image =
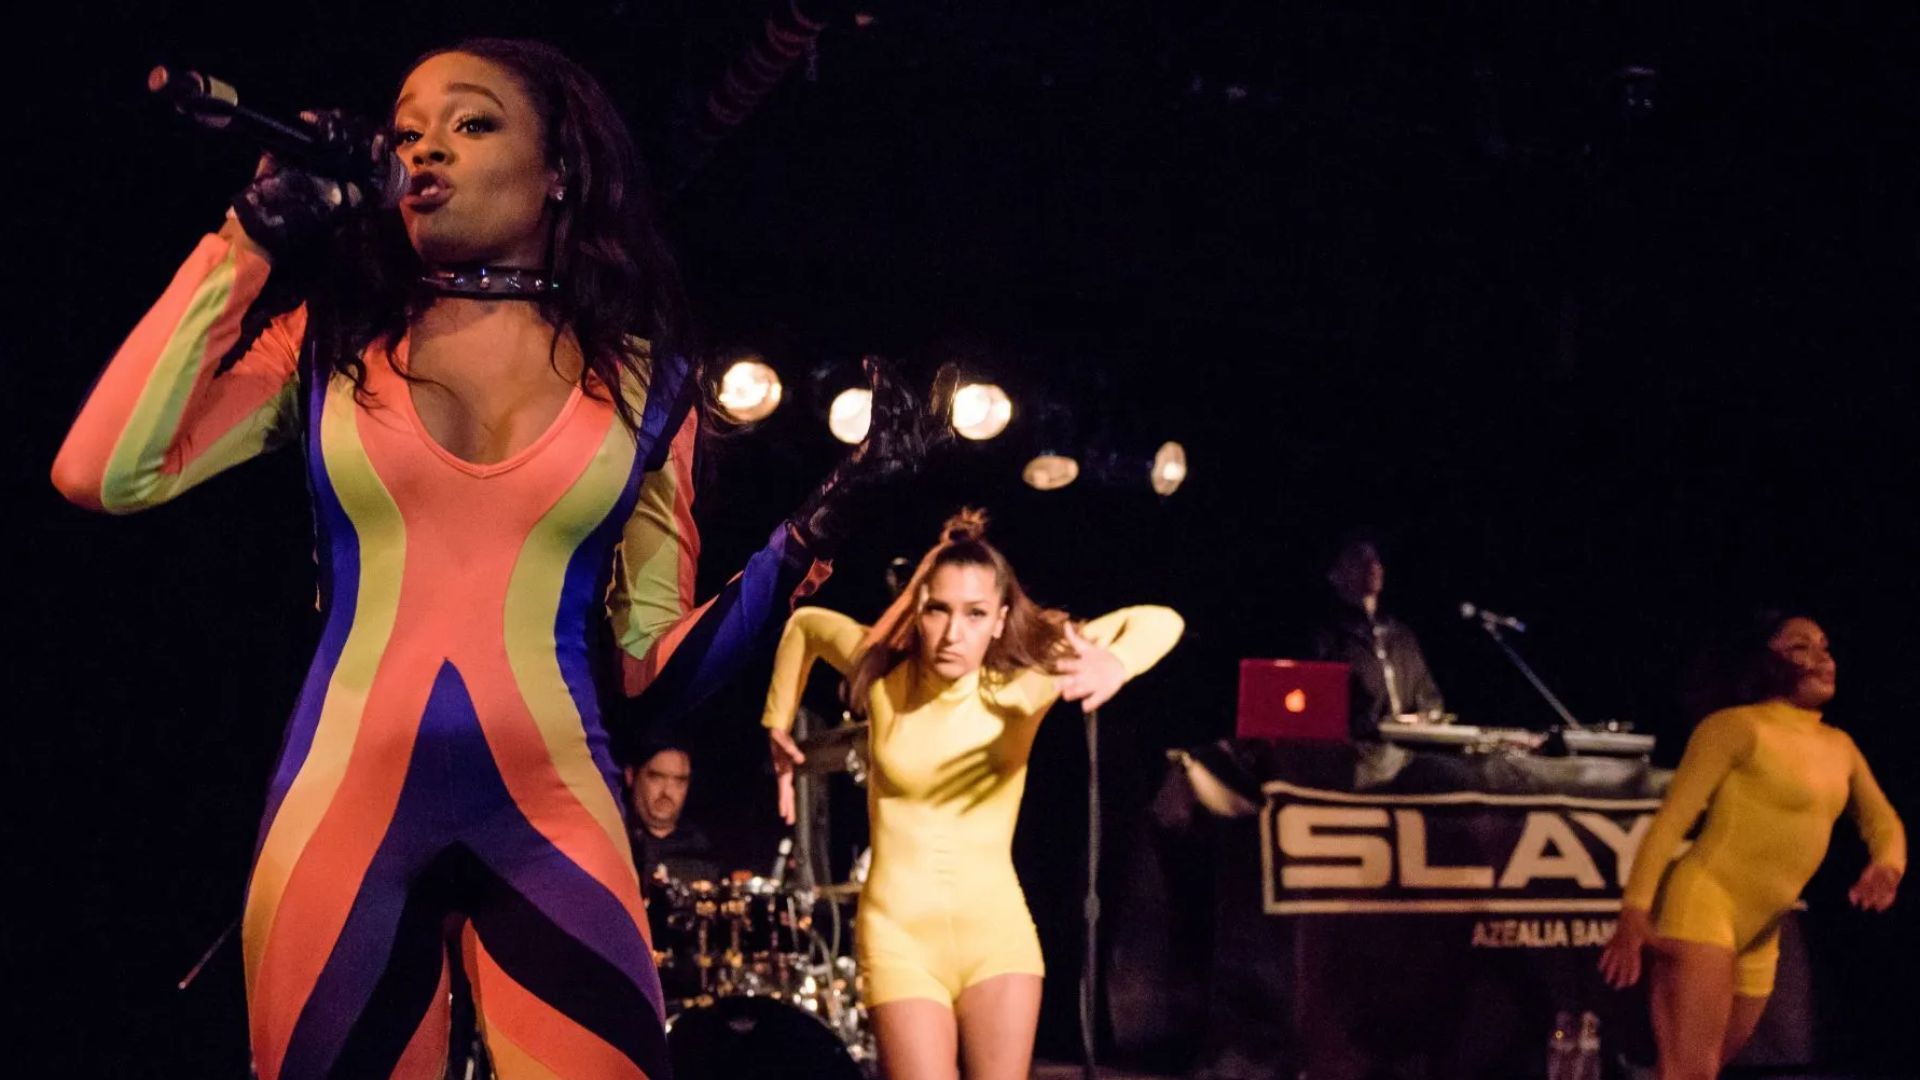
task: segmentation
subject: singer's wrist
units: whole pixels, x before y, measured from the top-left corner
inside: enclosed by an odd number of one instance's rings
[[[224,221],[217,234],[230,243],[271,264],[273,260],[271,253],[246,233],[235,212],[229,207]]]

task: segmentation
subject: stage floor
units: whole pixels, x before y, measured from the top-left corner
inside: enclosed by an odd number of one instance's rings
[[[1890,1075],[1824,1071],[1790,1072],[1744,1069],[1732,1069],[1723,1074],[1724,1080],[1824,1080],[1896,1080]],[[1031,1075],[1033,1080],[1081,1080],[1081,1067],[1077,1062],[1065,1063],[1036,1061]],[[1098,1071],[1099,1080],[1182,1080],[1177,1074],[1151,1073],[1102,1066]],[[1653,1074],[1649,1071],[1644,1075],[1650,1080]]]

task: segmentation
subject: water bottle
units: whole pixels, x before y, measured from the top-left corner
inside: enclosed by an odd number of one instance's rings
[[[1575,1038],[1572,1070],[1568,1075],[1568,1080],[1600,1080],[1602,1073],[1599,1031],[1600,1023],[1598,1016],[1593,1011],[1586,1011],[1581,1014],[1577,1037]]]
[[[1556,1015],[1548,1046],[1546,1074],[1547,1080],[1575,1080],[1574,1065],[1577,1051],[1575,1034],[1573,1028],[1574,1017],[1570,1010],[1560,1010]]]

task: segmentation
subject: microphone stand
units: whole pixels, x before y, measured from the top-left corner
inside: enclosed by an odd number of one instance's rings
[[[1094,1080],[1098,1076],[1096,1060],[1097,1026],[1097,929],[1100,912],[1098,885],[1101,834],[1100,829],[1101,816],[1098,747],[1098,710],[1086,710],[1085,715],[1088,767],[1088,805],[1087,890],[1083,907],[1085,940],[1079,991],[1079,1015],[1083,1054],[1083,1078]]]
[[[200,974],[241,923],[241,919],[237,916],[218,934],[192,967],[176,984],[176,990],[185,991],[196,981]]]
[[[796,773],[794,777],[796,819],[794,856],[799,872],[800,888],[811,890],[823,883],[816,876],[816,852],[822,848],[815,818],[817,793],[813,776],[803,776]],[[813,733],[815,718],[809,709],[802,707],[795,710],[794,738],[803,738]]]
[[[1498,626],[1491,619],[1481,618],[1478,622],[1482,628],[1562,720],[1564,729],[1577,731],[1585,729],[1560,700],[1503,636]]]

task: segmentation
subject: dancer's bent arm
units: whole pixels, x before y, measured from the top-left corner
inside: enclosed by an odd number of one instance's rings
[[[1118,659],[1124,683],[1150,669],[1174,647],[1184,630],[1184,619],[1170,608],[1148,605],[1123,608],[1088,621],[1076,631],[1085,641]],[[994,695],[998,701],[1033,717],[1045,713],[1063,693],[1071,700],[1083,701],[1087,708],[1098,708],[1118,686],[1095,689],[1093,697],[1079,692],[1078,665],[1071,656],[1063,660],[1059,672],[1030,669],[1019,673]]]
[[[1898,815],[1878,784],[1857,746],[1852,748],[1853,755],[1848,812],[1854,819],[1869,850],[1869,864],[1849,892],[1849,898],[1857,906],[1867,910],[1882,911],[1892,904],[1907,863],[1907,845],[1904,827]]]

